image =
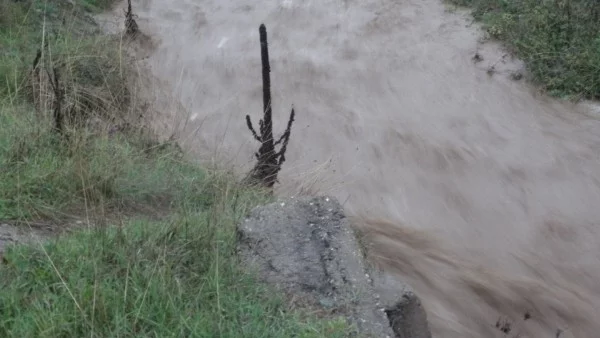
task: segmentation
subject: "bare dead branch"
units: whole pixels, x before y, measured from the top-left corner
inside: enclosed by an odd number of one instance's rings
[[[284,144],[285,146],[288,140],[289,142],[289,138],[291,133],[291,128],[294,121],[295,115],[294,109],[292,106],[292,108],[286,129],[284,133],[275,144],[276,147],[279,144],[284,140],[285,140]]]
[[[62,106],[64,98],[64,91],[61,87],[60,80],[60,74],[57,67],[54,67],[52,73],[52,77],[47,69],[47,71],[52,87],[54,94],[54,108],[53,114],[55,125],[55,129],[59,134],[63,134],[64,129],[63,126],[63,119]]]
[[[279,158],[278,164],[279,168],[285,161],[285,153],[286,153],[289,140],[291,133],[291,128],[294,121],[295,115],[295,113],[294,108],[292,108],[290,116],[286,130],[280,139],[281,140],[282,138],[283,142],[281,149],[277,154]]]
[[[247,125],[253,136],[257,141],[261,142],[261,140],[257,133],[256,132],[252,124],[251,119],[249,115],[246,115],[246,119]]]
[[[273,135],[272,109],[269,56],[268,51],[267,31],[265,25],[261,24],[259,29],[261,49],[262,75],[263,95],[263,118],[259,120],[260,132],[260,136],[256,131],[253,126],[249,115],[246,115],[246,123],[254,138],[261,143],[258,151],[255,155],[257,159],[257,163],[247,177],[246,182],[253,184],[259,184],[271,189],[277,181],[277,174],[281,170],[281,166],[285,160],[285,155],[287,148],[295,115],[293,107],[284,133],[275,143]],[[275,147],[282,143],[281,149],[276,152]]]
[[[40,49],[38,49],[36,53],[36,56],[33,62],[33,67],[31,68],[35,71],[38,67],[38,65],[42,55],[42,50]]]

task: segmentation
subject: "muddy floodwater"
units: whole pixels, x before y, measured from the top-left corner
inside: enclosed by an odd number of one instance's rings
[[[374,258],[413,285],[426,308],[435,337],[598,337],[600,330],[600,123],[593,104],[571,104],[548,98],[523,81],[513,80],[524,66],[493,43],[485,42],[480,30],[465,11],[455,10],[438,0],[292,0],[274,1],[210,0],[132,0],[140,29],[151,37],[153,48],[147,50],[143,64],[151,81],[153,104],[161,113],[154,122],[165,133],[175,132],[186,149],[200,159],[235,165],[241,172],[251,166],[257,145],[246,126],[244,116],[249,113],[256,123],[262,112],[258,26],[264,22],[269,32],[275,132],[283,132],[292,103],[296,110],[296,119],[278,189],[278,194],[323,193],[337,197],[350,214],[368,219],[361,225],[377,244],[372,251]],[[115,10],[122,17],[122,6]]]

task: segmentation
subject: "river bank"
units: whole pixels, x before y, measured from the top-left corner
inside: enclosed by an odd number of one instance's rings
[[[600,218],[596,205],[600,202],[598,121],[591,111],[594,106],[551,99],[515,75],[523,70],[523,65],[495,43],[484,40],[483,33],[466,12],[449,8],[439,1],[339,1],[309,2],[287,1],[250,5],[242,1],[206,1],[201,4],[182,0],[166,4],[158,1],[136,2],[139,25],[157,44],[145,61],[158,84],[153,98],[167,108],[158,122],[177,137],[186,151],[200,160],[228,164],[243,173],[251,164],[254,145],[243,116],[260,114],[260,62],[256,28],[263,21],[271,33],[272,76],[276,131],[283,127],[289,106],[296,106],[297,120],[277,193],[288,196],[316,192],[334,195],[352,215],[370,220],[363,222],[380,244],[373,253],[416,288],[431,321],[434,335],[445,337],[489,337],[505,335],[494,326],[499,317],[508,317],[515,325],[511,335],[553,336],[558,328],[575,336],[592,336],[598,329],[588,314],[597,312],[596,285],[592,282],[600,277],[596,244],[600,237],[594,226]],[[520,320],[528,312],[532,320]]]

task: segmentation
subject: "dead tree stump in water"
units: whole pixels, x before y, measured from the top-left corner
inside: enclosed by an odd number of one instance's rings
[[[246,182],[252,184],[258,184],[270,189],[277,181],[277,176],[285,159],[285,154],[289,140],[295,115],[294,108],[292,107],[286,130],[280,138],[275,142],[273,134],[272,109],[272,105],[270,85],[270,70],[268,48],[267,33],[265,25],[261,24],[259,29],[260,37],[262,69],[263,101],[263,118],[259,122],[259,135],[255,130],[249,115],[246,115],[246,121],[248,127],[255,139],[261,143],[259,150],[255,155],[257,159],[257,163],[245,179]],[[281,149],[277,152],[275,147],[281,143]]]

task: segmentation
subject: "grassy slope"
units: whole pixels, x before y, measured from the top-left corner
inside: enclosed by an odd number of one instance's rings
[[[475,17],[483,22],[491,36],[502,41],[521,58],[525,61],[535,80],[553,95],[579,98],[600,99],[600,2],[596,0],[450,0],[450,2],[471,7]]]
[[[184,159],[175,147],[156,144],[139,132],[92,134],[91,130],[80,127],[69,128],[67,140],[53,131],[51,113],[43,109],[34,109],[25,81],[45,30],[49,46],[43,65],[64,63],[65,80],[70,89],[67,100],[80,103],[79,95],[89,89],[103,98],[103,107],[83,105],[104,118],[126,113],[126,100],[118,100],[127,93],[121,88],[123,73],[115,42],[103,37],[79,34],[90,26],[77,11],[108,5],[106,1],[81,0],[73,9],[66,1],[24,1],[0,0],[0,222],[63,221],[74,218],[105,226],[92,226],[44,244],[13,246],[3,254],[0,268],[0,337],[136,337],[343,337],[348,327],[341,321],[324,321],[305,313],[289,311],[283,298],[267,290],[241,271],[235,255],[236,224],[255,204],[269,200],[262,192],[241,188],[228,174],[202,169]],[[39,99],[51,106],[51,96]]]

